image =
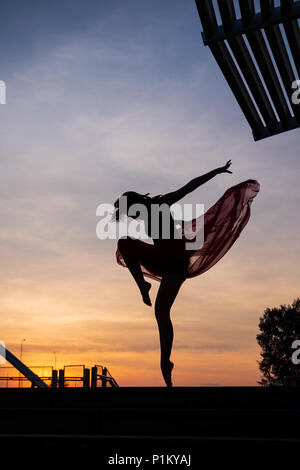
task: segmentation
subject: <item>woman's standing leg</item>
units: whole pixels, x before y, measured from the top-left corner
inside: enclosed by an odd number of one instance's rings
[[[167,386],[172,386],[171,375],[174,364],[170,360],[173,341],[173,327],[170,316],[170,310],[182,284],[186,278],[185,276],[179,273],[171,272],[167,272],[163,274],[160,286],[157,295],[155,303],[155,314],[158,325],[160,339],[161,355],[161,359],[160,363],[163,376]]]

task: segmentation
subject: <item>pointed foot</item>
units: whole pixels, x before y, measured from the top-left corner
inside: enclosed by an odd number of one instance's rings
[[[143,289],[141,291],[142,296],[143,300],[144,303],[149,306],[152,306],[152,303],[150,298],[149,293],[151,287],[151,283],[145,281]]]
[[[172,379],[171,381],[173,366],[174,368],[174,363],[170,361],[166,361],[166,362],[161,363],[161,369],[163,377],[165,381],[167,387],[172,387]]]

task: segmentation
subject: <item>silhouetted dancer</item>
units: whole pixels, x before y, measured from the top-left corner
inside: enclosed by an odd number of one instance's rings
[[[119,239],[116,257],[119,264],[129,269],[140,291],[143,300],[146,305],[152,306],[149,294],[151,284],[145,280],[144,276],[160,281],[160,285],[155,302],[155,314],[158,325],[160,339],[161,355],[160,365],[163,377],[167,386],[172,387],[171,375],[174,364],[170,361],[173,339],[173,328],[170,316],[170,310],[182,284],[188,278],[194,277],[206,271],[216,263],[229,249],[238,237],[248,221],[250,216],[250,204],[259,191],[261,185],[255,180],[248,180],[228,189],[220,199],[201,216],[183,224],[179,232],[170,210],[172,205],[217,175],[223,173],[233,173],[229,170],[231,159],[225,165],[193,179],[178,190],[165,194],[152,197],[148,193],[144,195],[131,191],[126,192],[122,195],[127,197],[127,213],[122,213],[120,198],[114,203],[115,211],[114,218],[118,221],[124,215],[137,219],[144,220],[146,232],[154,240],[152,244],[130,237]],[[192,240],[184,235],[191,229],[196,237],[196,232],[202,229],[204,225],[204,242],[201,248],[186,248],[186,242]],[[154,205],[158,205],[163,214],[164,220],[159,219],[159,226],[151,213]],[[147,210],[141,211],[136,215],[130,215],[130,209],[135,204],[142,204]],[[166,218],[170,228],[167,239],[163,230]],[[156,230],[156,237],[152,236],[152,229]]]

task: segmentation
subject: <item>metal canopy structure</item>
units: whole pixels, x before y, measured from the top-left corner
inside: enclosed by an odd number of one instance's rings
[[[195,0],[203,28],[203,41],[210,49],[245,116],[253,132],[253,136],[256,141],[270,136],[300,127],[300,104],[294,104],[291,98],[295,91],[292,87],[296,82],[295,69],[300,79],[300,32],[297,18],[300,18],[300,0],[281,0],[281,6],[274,7],[274,0],[260,0],[260,12],[255,11],[254,0],[238,0],[241,16],[238,20],[234,0],[216,0],[221,18],[223,24],[218,25],[216,12],[212,0]]]

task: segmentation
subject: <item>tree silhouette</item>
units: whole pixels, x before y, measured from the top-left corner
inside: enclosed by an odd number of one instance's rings
[[[295,350],[291,348],[293,341],[300,340],[300,298],[296,298],[291,305],[281,305],[280,308],[268,308],[264,311],[264,315],[260,317],[259,328],[261,332],[256,337],[258,343],[262,350],[261,354],[262,360],[258,362],[260,371],[262,372],[262,379],[257,383],[261,385],[283,385],[285,376],[300,376],[300,364],[294,364],[292,361],[292,355]]]

